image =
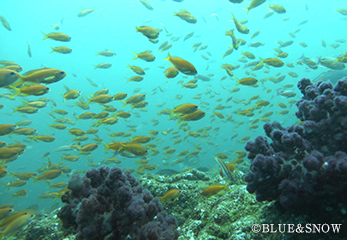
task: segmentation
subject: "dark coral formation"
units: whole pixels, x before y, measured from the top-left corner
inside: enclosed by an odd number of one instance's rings
[[[176,219],[165,212],[159,200],[153,197],[148,190],[144,190],[135,177],[128,172],[123,173],[121,169],[115,167],[111,169],[107,167],[98,168],[87,171],[86,176],[82,178],[78,175],[74,175],[69,179],[68,187],[71,191],[66,192],[61,198],[65,204],[58,213],[58,217],[62,220],[64,228],[74,227],[77,233],[77,239],[97,240],[100,239],[112,239],[155,240],[159,239],[172,240],[177,239],[178,235]]]
[[[307,79],[302,79],[297,85],[304,96],[297,103],[298,111],[295,115],[303,122],[303,126],[297,125],[284,128],[278,122],[266,123],[264,127],[266,135],[273,141],[269,143],[266,137],[259,136],[253,141],[247,142],[245,149],[249,151],[248,158],[252,161],[249,174],[245,176],[245,181],[248,182],[247,189],[250,193],[255,193],[258,201],[275,200],[284,208],[307,214],[327,212],[336,215],[346,214],[347,194],[347,142],[347,79],[340,80],[334,88],[329,82],[320,82],[313,84]]]

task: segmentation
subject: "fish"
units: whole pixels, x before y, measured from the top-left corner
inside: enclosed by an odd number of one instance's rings
[[[286,10],[283,6],[279,5],[270,5],[268,2],[267,5],[268,3],[268,8],[272,8],[270,9],[279,14],[283,14],[286,13]]]
[[[185,37],[183,40],[184,41],[188,40],[190,38],[194,35],[194,32],[189,32]]]
[[[241,78],[243,79],[239,80],[238,78],[234,77],[238,82],[234,87],[238,86],[239,84],[244,85],[251,86],[255,85],[258,81],[258,80],[252,77]]]
[[[201,193],[202,196],[206,197],[210,197],[218,193],[223,190],[231,191],[231,190],[227,188],[230,183],[230,182],[224,185],[220,184],[214,184],[210,186],[205,188]]]
[[[6,19],[0,14],[0,21],[5,28],[9,31],[11,31],[12,30],[10,25]]]
[[[140,59],[141,59],[147,62],[152,62],[156,59],[154,55],[149,52],[142,52],[138,54],[134,52],[131,53],[133,53],[137,56],[131,61],[133,61],[139,58]]]
[[[130,69],[134,72],[139,75],[145,75],[145,71],[141,68],[137,66],[132,66],[128,63],[127,63],[128,65],[129,66],[125,68]]]
[[[168,110],[172,112],[169,118],[170,119],[173,115],[178,114],[189,114],[194,112],[198,110],[198,105],[189,103],[185,103],[177,106],[172,109],[167,108]]]
[[[186,114],[179,116],[178,115],[179,121],[176,125],[180,124],[183,121],[196,121],[202,119],[204,116],[205,118],[206,113],[205,112],[198,109],[198,110],[195,111],[191,113]]]
[[[172,189],[168,191],[164,194],[165,195],[161,197],[157,196],[156,198],[159,198],[161,201],[161,203],[165,201],[171,201],[177,198],[181,192],[179,189]]]
[[[33,85],[24,87],[20,89],[13,87],[13,88],[18,92],[11,96],[12,99],[20,94],[27,96],[32,95],[36,96],[40,96],[45,94],[49,92],[50,90],[51,89],[46,86],[38,84],[39,85]]]
[[[181,9],[181,11],[177,13],[176,11],[174,15],[175,16],[177,16],[183,20],[189,23],[195,24],[196,22],[197,24],[197,19],[193,16],[186,10],[185,9]]]
[[[92,65],[95,67],[94,70],[99,69],[107,69],[113,66],[111,65],[113,64],[107,63],[101,63],[97,65]]]
[[[62,33],[55,32],[47,34],[41,31],[41,33],[45,35],[45,38],[42,40],[51,39],[56,41],[69,42],[71,41],[71,37],[66,34]]]
[[[249,29],[240,23],[238,21],[235,17],[233,13],[231,13],[233,17],[233,18],[232,22],[233,20],[235,24],[235,26],[238,31],[239,32],[243,34],[247,34],[249,33]]]
[[[224,30],[227,32],[223,35],[226,36],[230,36],[232,39],[232,43],[233,49],[238,50],[238,48],[240,44],[237,40],[233,32],[233,30],[227,31],[229,30]]]
[[[3,68],[1,68],[0,71],[0,88],[15,84],[17,80],[21,77],[19,73],[15,71],[9,69]],[[17,85],[19,85],[18,83]]]
[[[64,104],[66,100],[72,100],[76,99],[80,96],[81,92],[81,91],[74,89],[68,91],[64,94],[60,93],[63,97],[64,98],[63,102]]]
[[[214,156],[215,161],[217,161],[217,162],[221,168],[224,176],[228,181],[233,182],[234,182],[234,176],[233,178],[231,170],[227,167],[227,166],[221,159],[216,156]]]
[[[51,45],[52,51],[50,53],[56,52],[59,53],[65,54],[69,54],[73,51],[72,50],[71,48],[62,46],[58,47],[52,47]]]
[[[250,10],[255,8],[259,6],[265,2],[267,0],[252,0],[252,1],[249,6],[244,9],[247,9],[246,16]]]
[[[117,54],[113,51],[107,50],[104,51],[96,52],[97,54],[94,56],[100,56],[111,57],[116,55]]]
[[[16,198],[17,197],[23,197],[27,195],[27,191],[23,189],[24,190],[21,190],[16,193],[11,193],[12,197],[13,195],[12,199]],[[1,231],[0,233],[1,235]]]
[[[345,68],[345,64],[342,62],[340,62],[338,58],[332,57],[323,58],[319,57],[318,64],[322,65],[328,68],[336,70],[341,70]]]
[[[83,9],[85,10],[81,10],[78,14],[77,16],[80,17],[84,17],[89,14],[95,11],[99,11],[95,9]]]
[[[175,67],[171,67],[167,69],[166,69],[164,74],[165,74],[166,79],[166,83],[168,83],[168,79],[171,79],[176,77],[179,73],[179,72]]]
[[[33,219],[35,218],[35,214],[25,213],[18,216],[18,217],[13,219],[13,220],[3,227],[3,231],[0,231],[0,239],[1,239],[6,236],[9,237],[16,233],[17,231],[21,229],[26,225]]]
[[[195,67],[189,62],[181,58],[177,57],[171,57],[170,53],[168,53],[168,57],[164,59],[170,61],[178,71],[184,74],[189,75],[195,75],[198,73]]]
[[[13,86],[17,86],[23,83],[24,82],[29,82],[36,83],[49,84],[57,82],[61,80],[66,77],[66,73],[63,71],[58,69],[50,68],[41,68],[43,69],[39,69],[31,70],[25,73],[21,76],[20,77],[20,81],[15,83]]]
[[[149,10],[153,10],[153,8],[150,4],[150,3],[144,0],[138,0]]]
[[[31,48],[29,42],[27,42],[28,47],[27,52],[29,57],[31,58],[32,56]]]
[[[136,28],[136,32],[140,32],[149,39],[155,39],[159,37],[159,32],[155,29],[151,27],[147,26],[141,26],[139,27],[135,26]]]
[[[144,100],[145,100],[146,96],[145,94],[137,94],[129,98],[125,101],[123,102],[125,103],[122,108],[124,108],[126,105],[131,104],[135,104]]]
[[[46,172],[41,175],[37,177],[33,176],[33,178],[35,178],[34,184],[41,180],[47,180],[47,179],[49,180],[54,179],[60,176],[63,172],[60,170],[53,170]]]
[[[147,148],[138,143],[132,142],[126,143],[122,143],[120,142],[121,147],[117,150],[120,151],[125,151],[132,154],[136,156],[143,156],[147,154],[148,153]]]

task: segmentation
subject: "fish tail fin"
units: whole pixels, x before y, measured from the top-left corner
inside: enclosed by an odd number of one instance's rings
[[[13,89],[17,92],[15,94],[10,97],[13,98],[19,95],[20,93],[21,95],[21,90],[18,88],[14,86],[11,86],[9,87]]]
[[[39,180],[39,178],[34,176],[33,177],[35,180],[33,184],[37,183]]]
[[[136,56],[132,61],[136,60],[137,58],[138,60],[139,55],[136,53],[132,51],[130,51],[136,55]]]
[[[125,144],[121,143],[118,139],[119,144],[120,142],[121,147],[117,150],[118,152],[124,149]]]
[[[56,51],[55,50],[52,46],[50,46],[52,50],[50,53],[50,54]]]
[[[139,28],[136,26],[135,25],[136,31],[137,32],[139,32]]]
[[[110,149],[110,146],[104,142],[103,143],[105,146],[106,147],[104,151],[106,151]]]
[[[14,109],[15,110],[11,113],[14,113],[18,111],[17,108],[13,107],[10,107]],[[9,135],[11,135],[10,133]]]
[[[49,39],[48,38],[48,34],[47,34],[42,31],[40,32],[45,35],[45,38],[43,40]]]
[[[240,84],[240,80],[234,76],[234,77],[238,82],[234,87],[238,86]]]
[[[87,97],[86,96],[87,100],[89,100],[88,104],[87,102],[88,106],[92,101],[91,98]]]
[[[179,122],[175,125],[179,125],[183,120],[184,119],[180,116],[178,116],[179,120]],[[189,154],[188,153],[188,155],[189,155]]]
[[[166,60],[170,61],[171,57],[170,53],[168,51],[168,55],[167,58],[164,58],[163,61]]]
[[[53,200],[54,201],[60,197],[62,195],[58,194]]]
[[[124,102],[124,104],[122,108],[124,108],[128,103],[126,101],[122,101],[120,102]]]
[[[127,62],[128,67],[125,67],[125,69],[131,69],[131,65]]]
[[[167,110],[172,111],[171,116],[170,114],[169,119],[171,119],[171,117],[175,114],[174,110],[167,108]]]
[[[235,17],[233,13],[231,12],[230,12],[233,17],[233,19],[229,21],[234,21]]]

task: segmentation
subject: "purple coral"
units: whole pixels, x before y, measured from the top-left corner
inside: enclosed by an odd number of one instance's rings
[[[177,224],[175,218],[167,215],[158,199],[153,197],[148,190],[146,190],[138,183],[137,179],[128,172],[123,173],[120,168],[114,168],[103,167],[87,171],[86,176],[82,178],[78,175],[74,175],[69,179],[68,187],[71,191],[65,193],[61,199],[65,204],[58,213],[58,217],[62,220],[64,229],[72,227],[77,231],[77,239],[97,240],[100,239],[126,239],[127,237],[136,240],[156,240],[158,239],[173,240],[178,238]]]
[[[302,211],[306,213],[324,211],[334,209],[333,214],[346,212],[344,209],[347,205],[347,163],[347,79],[340,80],[334,88],[331,83],[323,82],[312,84],[309,79],[303,79],[297,84],[304,97],[297,102],[298,111],[296,115],[303,123],[302,127],[298,125],[285,128],[276,122],[264,124],[265,135],[271,139],[271,143],[264,137],[259,136],[253,141],[249,141],[244,148],[249,152],[248,157],[252,162],[250,168],[251,172],[246,175],[244,179],[248,184],[246,189],[251,193],[255,193],[258,201],[276,200],[283,208]]]

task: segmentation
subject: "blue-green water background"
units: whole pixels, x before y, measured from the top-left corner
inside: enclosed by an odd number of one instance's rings
[[[285,103],[289,100],[279,96],[274,90],[286,84],[295,84],[302,77],[314,78],[327,69],[321,66],[315,71],[299,65],[293,69],[285,67],[276,69],[272,68],[267,75],[262,70],[255,72],[258,79],[295,72],[300,76],[295,79],[288,76],[283,82],[276,84],[268,81],[257,88],[242,86],[240,91],[232,95],[235,100],[246,100],[255,95],[261,95],[260,99],[270,101],[274,105],[264,108],[262,113],[251,118],[234,114],[237,108],[243,109],[254,106],[254,101],[249,105],[237,104],[233,102],[225,103],[230,94],[219,85],[232,90],[237,81],[228,78],[220,83],[220,79],[227,74],[219,69],[222,63],[241,64],[240,68],[234,71],[234,75],[239,78],[246,77],[243,68],[244,64],[237,61],[241,56],[241,51],[249,51],[258,57],[266,58],[275,56],[273,48],[280,46],[276,41],[294,40],[294,44],[282,50],[290,54],[283,62],[296,64],[302,54],[316,60],[318,56],[333,57],[346,51],[345,42],[338,48],[322,47],[321,40],[334,45],[335,40],[346,37],[346,18],[334,10],[347,7],[344,0],[327,1],[323,0],[311,1],[267,1],[271,4],[281,4],[287,9],[287,14],[275,14],[266,20],[262,18],[269,11],[264,4],[246,14],[245,8],[252,1],[245,1],[241,4],[232,4],[225,0],[210,1],[206,0],[194,1],[186,0],[182,2],[152,0],[153,11],[147,10],[138,0],[120,1],[66,1],[30,1],[0,1],[0,12],[12,26],[12,32],[0,26],[0,59],[13,61],[19,64],[27,71],[45,66],[63,70],[68,74],[62,81],[48,86],[52,90],[44,96],[53,99],[59,105],[53,109],[63,109],[69,112],[68,118],[74,119],[73,114],[81,115],[84,111],[69,101],[62,103],[63,99],[59,92],[65,93],[64,85],[82,91],[82,96],[88,96],[103,88],[109,89],[111,95],[125,91],[130,97],[135,88],[141,88],[140,93],[146,93],[149,104],[146,108],[149,112],[140,112],[134,109],[130,122],[126,122],[122,119],[116,124],[108,127],[114,132],[122,131],[128,132],[128,124],[136,124],[137,131],[131,135],[147,135],[150,130],[164,131],[171,128],[179,130],[182,139],[188,134],[178,128],[175,121],[169,121],[166,115],[157,116],[157,111],[180,104],[190,102],[201,106],[201,101],[207,102],[211,105],[201,109],[206,112],[206,117],[201,120],[189,123],[192,132],[202,127],[221,127],[218,132],[210,130],[209,138],[189,138],[183,142],[174,146],[171,134],[165,136],[160,133],[153,142],[162,153],[150,158],[149,163],[162,165],[164,158],[162,148],[166,146],[173,147],[178,151],[165,161],[172,163],[177,159],[177,154],[185,149],[191,151],[196,150],[193,145],[200,145],[203,149],[198,156],[199,160],[197,165],[192,167],[205,166],[210,167],[215,165],[211,156],[218,153],[227,153],[232,161],[235,157],[231,151],[243,150],[244,144],[237,141],[246,136],[264,135],[261,125],[257,130],[249,131],[250,122],[269,111],[275,112],[269,119],[281,121],[286,126],[298,122],[294,115],[296,107],[289,108],[290,113],[284,116],[276,114],[284,109],[275,106],[279,102]],[[39,143],[25,140],[23,136],[2,136],[0,140],[9,143],[20,141],[28,145],[26,152],[13,162],[7,164],[9,172],[25,172],[34,171],[48,163],[42,158],[43,154],[60,146],[72,143],[72,137],[67,130],[59,131],[46,127],[55,120],[46,113],[52,112],[51,103],[47,107],[32,115],[14,113],[12,108],[21,104],[19,96],[12,100],[0,97],[0,103],[6,105],[0,112],[0,123],[14,123],[26,119],[32,120],[30,127],[37,129],[39,134],[53,134],[57,141],[50,143]],[[164,72],[159,66],[169,67],[169,63],[162,60],[167,56],[167,52],[160,53],[157,49],[163,41],[168,41],[174,46],[169,51],[171,55],[180,57],[191,62],[197,69],[200,74],[215,74],[208,83],[199,80],[197,89],[184,89],[176,82],[182,79],[186,82],[194,77],[183,78],[183,73],[166,83]],[[52,199],[38,199],[39,195],[48,191],[48,184],[39,182],[34,186],[31,179],[23,188],[4,189],[0,187],[1,196],[0,204],[14,202],[16,211],[36,203],[42,208],[52,205]],[[246,19],[250,34],[245,35],[235,32],[237,38],[244,38],[248,43],[224,59],[221,57],[231,43],[231,39],[223,35],[226,29],[234,28],[230,12],[240,21]],[[156,28],[165,26],[173,35],[167,38],[165,30],[160,33],[158,45],[151,43],[140,33],[136,33],[135,26],[147,25]],[[71,42],[65,43],[48,40],[42,41],[44,36],[40,31],[47,33],[53,32],[52,24],[59,24],[60,31],[72,37]],[[146,69],[145,80],[139,83],[126,83],[126,79],[136,75],[126,68],[128,62]],[[234,122],[225,122],[218,119],[211,121],[214,107],[218,105],[217,98],[223,98],[221,104],[232,107],[219,111],[226,116],[233,115]],[[195,24],[190,24],[172,15],[181,8],[187,9],[199,21]],[[148,49],[152,50],[157,60],[149,63],[139,60],[131,62],[135,55],[131,51],[138,53]],[[113,156],[111,152],[104,153],[104,148],[101,144],[92,154],[93,162],[100,162],[105,158]],[[90,169],[85,155],[76,163],[66,163],[73,171]],[[49,54],[51,50],[50,46],[67,46],[74,50],[69,56],[56,53]],[[96,51],[101,51],[106,49],[115,51],[117,55],[111,58],[95,57]],[[80,120],[73,126],[86,131],[91,128],[92,120]],[[11,194],[21,189],[28,189],[28,197],[11,200]],[[111,132],[100,126],[98,136],[108,143],[114,140],[107,135]],[[103,62],[112,63],[111,69],[93,71],[93,66]],[[135,159],[122,158],[122,168],[131,167],[136,168]],[[101,9],[81,18],[77,17],[78,12],[87,8]],[[206,50],[193,52],[192,46],[196,41],[209,46]],[[179,170],[189,166],[183,163],[174,166],[170,165],[161,167]],[[59,163],[61,152],[51,153],[52,163]],[[265,46],[257,48],[248,47],[249,43],[256,41],[264,42]],[[102,107],[92,103],[90,111],[98,113],[102,111]],[[194,36],[183,42],[184,35],[194,30]],[[294,32],[297,28],[301,29],[293,40],[287,32]],[[31,44],[32,58],[27,55],[27,42]],[[250,38],[257,29],[261,34],[250,42]],[[201,54],[207,55],[206,51],[212,55],[208,61],[202,59]],[[13,177],[8,176],[0,180],[3,182],[15,181]],[[67,181],[67,176],[62,176],[52,182]],[[122,103],[112,101],[111,105],[119,109]],[[98,87],[91,86],[86,77],[97,83]],[[153,126],[152,118],[157,118],[161,124]],[[201,100],[192,99],[197,93],[202,93]],[[169,40],[174,35],[182,38],[175,42]],[[309,47],[303,48],[297,42],[305,42]],[[301,99],[299,91],[293,88],[297,95],[294,99]],[[178,94],[184,95],[180,101],[174,97]],[[309,20],[305,25],[297,26],[303,20]],[[214,146],[207,144],[205,139],[218,145]],[[167,102],[161,109],[155,105]],[[165,91],[152,91],[159,86]],[[0,89],[1,94],[7,93],[8,89]],[[239,121],[245,121],[244,125],[236,126]],[[209,94],[205,94],[207,88],[214,91]],[[40,98],[31,96],[26,99],[33,100]],[[239,137],[230,139],[237,131]],[[130,105],[123,109],[130,112]],[[266,93],[265,89],[272,89],[271,93]],[[140,117],[136,117],[134,112],[139,112]],[[286,16],[290,20],[282,21]],[[217,14],[219,19],[211,14]],[[205,70],[208,63],[209,69]]]

